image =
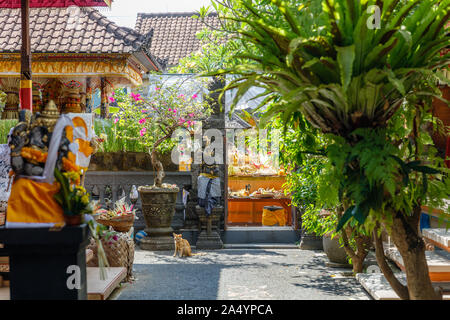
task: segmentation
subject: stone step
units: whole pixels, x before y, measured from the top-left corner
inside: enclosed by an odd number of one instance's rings
[[[247,244],[243,243],[245,244],[226,244],[224,245],[224,249],[295,249],[299,250],[299,246],[294,244],[284,244],[280,243],[268,244]]]
[[[100,268],[96,267],[86,267],[87,277],[87,284],[88,300],[106,300],[110,296],[114,289],[116,289],[125,278],[126,278],[127,272],[126,268],[122,267],[113,267],[107,268],[107,275],[105,280],[100,280]]]
[[[399,296],[396,294],[382,273],[360,273],[356,274],[356,278],[366,291],[371,295],[373,299],[378,300],[400,300]],[[401,273],[396,273],[396,277],[404,284],[406,283],[406,278],[405,274],[400,272]],[[450,293],[444,291],[443,298],[445,300],[450,300]],[[439,284],[434,284],[435,288]]]
[[[222,232],[221,235],[222,240],[225,245],[232,244],[289,244],[294,245],[300,241],[301,235],[300,230],[295,230],[291,227],[229,227],[227,230]]]
[[[422,231],[423,237],[432,241],[433,244],[449,252],[450,252],[450,230],[446,230],[445,228],[423,228]]]
[[[430,279],[434,282],[450,282],[450,253],[442,250],[437,250],[433,251],[425,251],[429,271]],[[405,271],[403,260],[397,248],[393,247],[385,247],[385,255],[397,265],[402,271]]]

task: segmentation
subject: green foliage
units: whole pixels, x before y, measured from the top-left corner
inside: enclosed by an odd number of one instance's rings
[[[399,1],[388,1],[381,7],[381,29],[369,29],[366,22],[370,17],[367,8],[378,3],[374,0],[362,2],[358,0],[346,1],[271,1],[229,1],[219,6],[221,16],[227,21],[230,34],[238,34],[242,41],[250,42],[252,49],[246,57],[249,61],[215,74],[231,73],[239,76],[228,84],[227,89],[239,88],[242,96],[251,86],[258,86],[266,89],[271,98],[282,97],[279,102],[270,106],[269,115],[283,113],[283,119],[290,119],[297,111],[301,112],[312,125],[325,133],[332,133],[346,137],[359,127],[375,127],[385,125],[399,107],[406,95],[422,95],[426,93],[413,91],[415,84],[426,76],[439,77],[431,71],[449,63],[449,55],[440,57],[437,53],[448,45],[449,39],[442,28],[449,18],[449,1],[412,1],[412,5]],[[309,29],[302,28],[304,22],[313,20]],[[428,89],[428,94],[437,94],[435,90]],[[302,10],[294,10],[300,6]]]
[[[333,237],[336,233],[333,232],[335,230],[337,221],[337,217],[333,212],[329,215],[322,215],[320,209],[312,205],[307,205],[302,215],[302,226],[304,230],[308,233],[313,233],[317,236],[322,236],[332,231],[332,233]]]
[[[200,40],[201,48],[187,57],[181,59],[177,65],[169,70],[169,73],[192,74],[198,74],[212,72],[216,70],[229,67],[237,63],[237,59],[234,55],[237,49],[236,46],[236,42],[224,40],[228,37],[223,32],[216,30],[212,30],[205,25],[204,29],[198,32],[196,36]]]
[[[172,138],[172,133],[179,127],[189,128],[193,126],[196,120],[201,120],[210,115],[211,111],[207,98],[202,99],[195,93],[187,97],[180,93],[181,83],[168,84],[158,80],[156,84],[156,89],[144,97],[141,92],[128,94],[121,90],[116,90],[113,98],[119,107],[119,111],[113,115],[111,120],[96,120],[95,125],[96,132],[99,136],[103,133],[105,140],[102,151],[110,152],[119,151],[150,152],[155,148],[161,154],[168,152],[175,146],[175,142]]]
[[[6,144],[7,142],[7,137],[11,129],[16,125],[18,121],[16,120],[0,120],[0,144]]]
[[[220,16],[227,22],[226,27],[232,39],[249,43],[236,55],[242,58],[242,63],[210,74],[215,75],[232,74],[236,76],[224,89],[239,89],[235,103],[253,86],[265,88],[266,96],[260,107],[265,107],[263,123],[278,116],[286,128],[290,127],[309,135],[313,132],[312,127],[324,134],[324,152],[326,158],[317,183],[319,197],[324,205],[331,208],[344,204],[346,209],[338,227],[358,223],[370,228],[377,220],[388,224],[394,212],[409,215],[422,205],[439,206],[450,196],[448,172],[431,143],[431,139],[425,128],[428,123],[437,124],[430,116],[431,97],[442,99],[436,84],[438,79],[448,83],[437,69],[448,67],[450,54],[439,54],[450,42],[449,34],[443,30],[450,16],[450,0],[404,1],[315,0],[301,1],[230,0],[225,2],[213,1]],[[366,9],[373,5],[379,5],[381,12],[380,28],[368,28],[368,22],[373,14]],[[310,29],[302,28],[309,19]]]
[[[90,204],[89,194],[86,191],[82,186],[77,186],[73,185],[68,177],[65,173],[61,173],[56,167],[54,172],[56,181],[60,184],[60,190],[54,197],[56,201],[63,209],[65,215],[73,216],[78,215],[88,214],[92,213],[92,208]]]

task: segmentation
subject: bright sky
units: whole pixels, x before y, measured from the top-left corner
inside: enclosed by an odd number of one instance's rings
[[[199,10],[203,6],[207,6],[210,4],[210,0],[114,0],[112,4],[112,10],[100,10],[104,15],[121,26],[129,27],[134,29],[137,16],[137,13],[154,13],[177,12],[194,12]]]

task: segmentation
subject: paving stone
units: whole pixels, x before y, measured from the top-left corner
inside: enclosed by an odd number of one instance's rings
[[[400,300],[399,296],[395,293],[386,279],[383,274],[379,273],[360,273],[356,275],[356,278],[359,282],[366,290],[375,300]],[[396,273],[396,276],[402,284],[406,284],[406,278],[405,274],[400,272],[401,273]],[[450,294],[444,293],[443,297],[444,300],[450,300]]]
[[[173,252],[151,252],[139,250],[135,251],[134,274],[136,279],[135,283],[125,285],[114,295],[114,299],[125,300],[131,299],[140,300],[157,299],[180,300],[221,300],[225,299],[236,300],[244,299],[301,300],[370,300],[370,297],[354,277],[345,275],[348,269],[329,268],[324,265],[328,260],[325,254],[320,251],[293,249],[221,249],[223,250],[200,251],[201,255],[184,258],[173,258]]]

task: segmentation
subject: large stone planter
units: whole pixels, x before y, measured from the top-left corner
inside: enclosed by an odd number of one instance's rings
[[[146,226],[144,230],[147,234],[147,236],[141,240],[141,249],[154,251],[163,250],[174,250],[174,243],[172,235],[173,231],[171,225],[173,217],[175,213],[177,195],[179,191],[179,188],[168,189],[162,188],[155,188],[146,186],[142,186],[138,188],[140,194],[142,205],[142,210]]]
[[[323,249],[332,265],[338,267],[349,267],[348,258],[345,250],[339,242],[339,237],[337,236],[331,239],[331,234],[329,233],[324,235],[323,236]]]
[[[316,234],[312,233],[306,233],[306,231],[302,229],[301,237],[301,241],[299,247],[303,250],[323,250],[323,240],[321,236],[317,236]]]

